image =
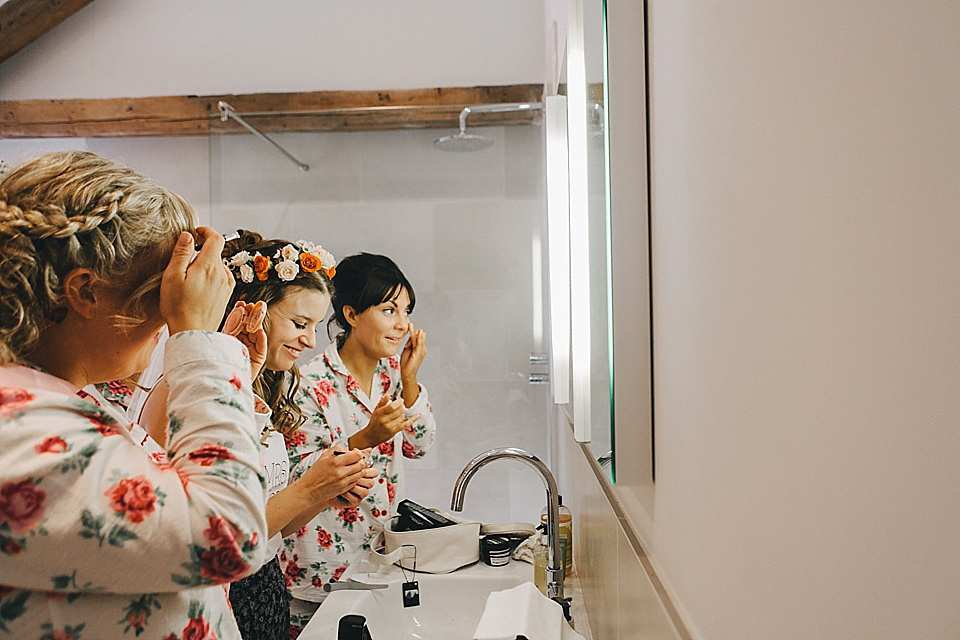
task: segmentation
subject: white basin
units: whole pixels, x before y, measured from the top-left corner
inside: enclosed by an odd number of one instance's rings
[[[404,578],[400,568],[393,566],[380,573],[345,575],[342,579],[353,578],[362,582],[374,584],[390,584],[387,589],[363,591],[336,591],[329,594],[300,636],[300,640],[332,640],[336,638],[340,618],[348,614],[358,614],[366,617],[372,640],[471,640],[484,609],[488,593],[511,588],[533,579],[533,566],[525,562],[511,561],[508,565],[494,568],[479,562],[449,574],[428,574],[407,572],[407,577],[412,577],[419,582],[420,606],[404,608],[401,589]]]

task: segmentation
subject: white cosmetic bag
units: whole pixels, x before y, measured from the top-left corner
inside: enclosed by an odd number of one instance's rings
[[[448,573],[479,560],[479,542],[481,534],[516,534],[531,535],[534,530],[533,525],[522,523],[502,523],[483,525],[479,522],[458,522],[457,524],[414,531],[392,531],[388,528],[382,531],[371,545],[370,561],[380,565],[396,564],[405,569],[429,573]],[[453,519],[448,513],[444,516]]]
[[[397,564],[403,568],[428,573],[448,573],[479,560],[479,542],[481,522],[463,522],[457,524],[422,530],[397,532],[386,529],[380,534],[374,544],[372,554],[378,564]]]

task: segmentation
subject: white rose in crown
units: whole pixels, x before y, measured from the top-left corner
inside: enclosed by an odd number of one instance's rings
[[[252,259],[251,255],[246,251],[241,251],[231,257],[227,264],[230,266],[237,266],[242,265],[248,262]]]
[[[251,283],[254,278],[254,271],[252,267],[248,264],[241,264],[239,268],[241,280],[246,283]]]
[[[285,260],[276,265],[275,269],[281,280],[290,281],[294,279],[299,271],[299,265],[295,262],[291,260]]]
[[[334,256],[330,252],[325,250],[321,247],[317,247],[312,253],[320,259],[322,267],[325,269],[335,266],[336,262]]]
[[[290,244],[288,244],[282,249],[281,254],[283,260],[296,262],[299,258],[300,252],[297,248]]]

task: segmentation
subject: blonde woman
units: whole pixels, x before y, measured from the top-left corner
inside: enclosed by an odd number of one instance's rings
[[[257,332],[239,332],[237,338],[216,332],[235,281],[220,257],[224,239],[211,229],[196,228],[190,204],[125,167],[85,151],[43,155],[14,169],[0,183],[0,630],[15,638],[239,638],[223,585],[248,575],[263,563],[267,530],[259,442],[253,410],[251,370],[262,362]],[[164,324],[171,335],[165,347],[165,376],[170,385],[167,455],[150,456],[131,435],[124,417],[77,394],[83,386],[124,378],[144,369]]]

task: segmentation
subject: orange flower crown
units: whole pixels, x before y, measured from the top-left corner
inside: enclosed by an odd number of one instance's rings
[[[316,244],[300,240],[295,245],[290,244],[278,249],[272,257],[261,255],[259,251],[253,253],[243,250],[223,261],[243,283],[251,283],[255,279],[262,281],[266,280],[273,274],[282,281],[292,281],[301,269],[309,273],[321,270],[330,278],[334,278],[336,262],[332,254]]]

